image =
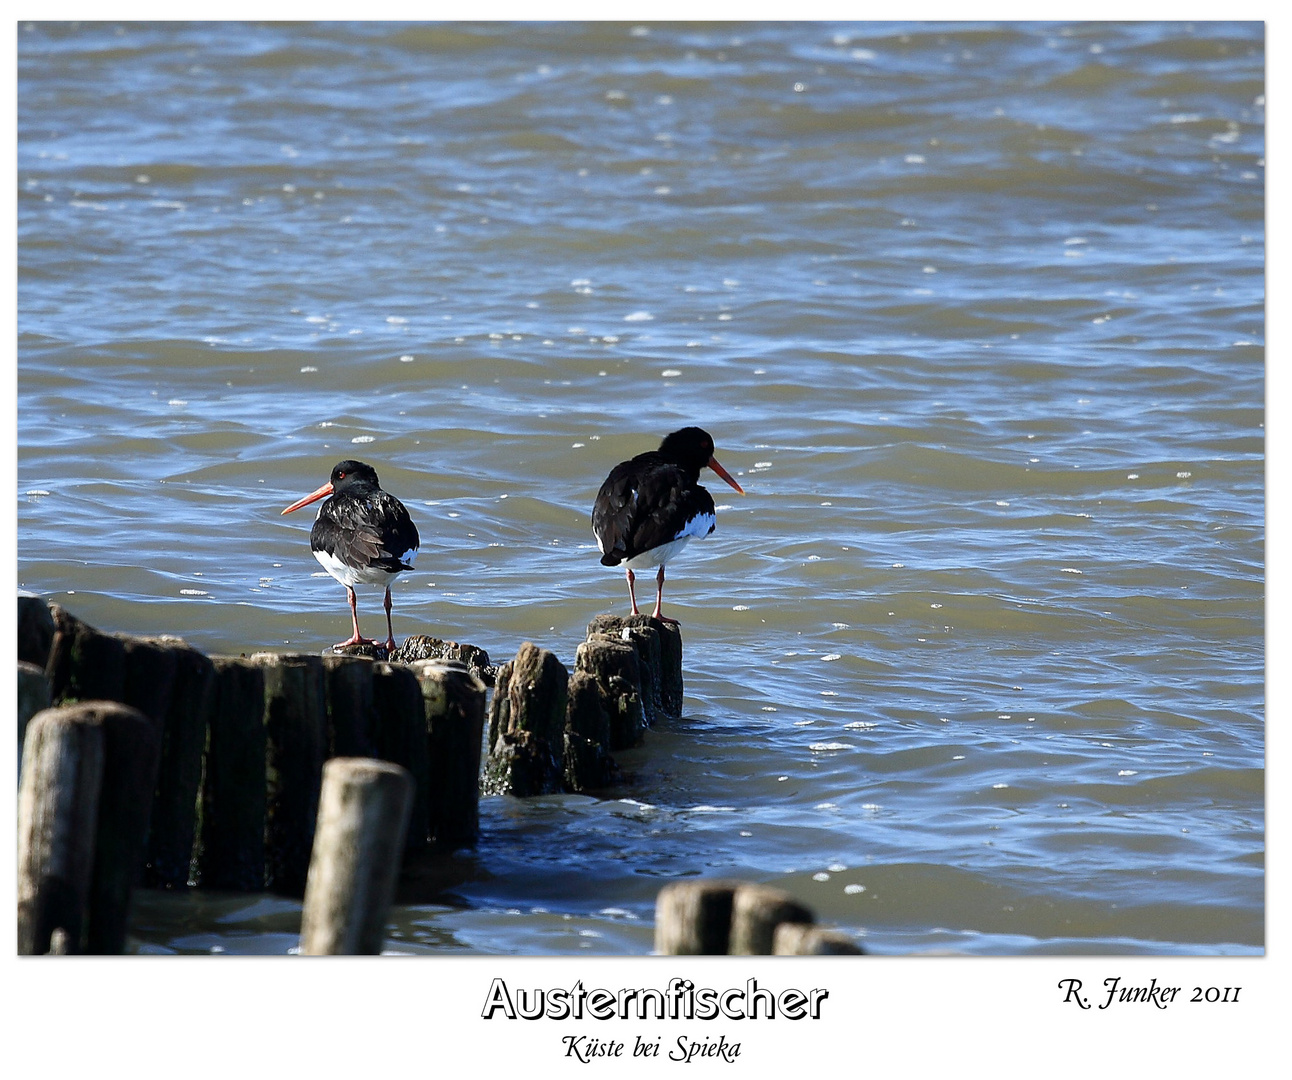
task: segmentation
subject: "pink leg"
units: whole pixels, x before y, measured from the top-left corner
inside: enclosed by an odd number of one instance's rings
[[[390,589],[388,585],[385,592],[385,597],[384,606],[386,614],[388,627],[388,639],[386,645],[386,650],[388,654],[393,652],[395,648],[391,619],[392,601]]]
[[[652,617],[669,624],[678,625],[678,620],[667,617],[662,614],[662,591],[665,578],[665,567],[661,563],[657,575],[657,601]]]
[[[630,592],[630,596],[632,604],[632,614],[636,615],[640,614],[635,596],[635,576],[631,568],[626,568],[626,577]]]
[[[360,634],[357,619],[357,602],[356,595],[352,587],[346,585],[348,600],[352,615],[353,634],[349,640],[339,643],[334,647],[339,648],[357,644],[373,644],[372,639],[363,638]]]

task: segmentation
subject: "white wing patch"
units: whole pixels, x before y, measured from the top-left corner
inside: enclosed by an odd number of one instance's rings
[[[701,513],[692,518],[678,533],[676,538],[688,537],[705,538],[716,528],[716,514],[710,513]]]
[[[659,545],[628,560],[623,564],[632,569],[638,569],[665,564],[682,550],[692,538],[704,538],[712,532],[716,525],[716,514],[701,513],[696,515],[680,529],[674,539]]]

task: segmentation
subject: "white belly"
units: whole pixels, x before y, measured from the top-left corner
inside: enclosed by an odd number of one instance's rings
[[[671,541],[639,554],[631,559],[625,561],[622,565],[635,570],[662,565],[679,553],[691,539],[691,535],[683,535]]]
[[[339,582],[349,587],[364,585],[387,587],[397,574],[378,567],[356,568],[347,565],[331,554],[323,551],[315,551],[313,554],[329,575]],[[417,552],[413,551],[405,555],[403,561],[410,562]]]

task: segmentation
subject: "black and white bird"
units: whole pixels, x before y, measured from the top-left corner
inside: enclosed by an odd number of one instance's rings
[[[390,582],[402,571],[410,570],[420,542],[418,531],[403,503],[381,488],[374,467],[360,461],[346,460],[336,464],[327,483],[281,511],[284,515],[329,495],[320,508],[310,534],[311,551],[329,575],[345,586],[354,624],[351,638],[335,647],[377,643],[360,635],[357,618],[356,585],[384,586],[388,636],[385,646],[387,653],[394,651]]]
[[[635,595],[635,569],[657,566],[657,597],[653,617],[669,623],[677,622],[661,614],[665,563],[683,549],[692,537],[706,538],[716,527],[715,503],[707,490],[698,483],[701,468],[710,468],[742,495],[743,489],[714,458],[714,439],[699,427],[686,427],[665,437],[658,450],[646,452],[616,466],[601,487],[592,511],[592,528],[602,554],[601,563],[607,566],[624,565],[634,614],[640,614]]]

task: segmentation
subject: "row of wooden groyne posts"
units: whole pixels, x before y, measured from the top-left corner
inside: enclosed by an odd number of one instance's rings
[[[247,656],[207,656],[175,637],[133,637],[100,632],[55,603],[24,593],[18,596],[19,725],[18,947],[20,954],[121,952],[125,948],[133,889],[197,887],[303,896],[301,953],[379,953],[400,869],[428,863],[478,840],[480,794],[531,795],[605,790],[621,777],[613,753],[639,745],[656,719],[682,715],[682,635],[676,626],[645,616],[596,616],[577,651],[573,674],[553,653],[527,642],[499,669],[476,647],[414,634],[385,661],[368,645],[337,654],[257,653]],[[811,911],[780,890],[732,881],[692,881],[666,886],[657,900],[656,953],[859,953],[848,935],[815,927]]]

